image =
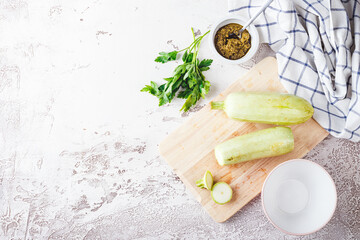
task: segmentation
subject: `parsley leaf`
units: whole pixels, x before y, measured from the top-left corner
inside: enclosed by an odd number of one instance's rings
[[[181,111],[187,112],[192,106],[196,104],[196,102],[199,100],[200,96],[199,98],[199,93],[197,88],[195,88],[192,92],[187,98],[184,104],[180,110]]]
[[[145,86],[142,90],[141,88],[141,92],[148,92],[153,95],[155,96],[159,96],[160,92],[158,86],[155,82],[151,81],[151,83],[150,83],[151,85],[145,85]]]
[[[178,98],[187,99],[188,97],[192,92],[192,91],[191,89],[187,89],[182,91],[177,95]]]
[[[185,63],[186,61],[187,63],[188,51],[186,50],[183,55],[182,57],[182,61]]]
[[[198,67],[201,69],[201,68],[205,68],[210,66],[212,64],[213,60],[211,59],[205,59],[200,62]]]
[[[158,57],[155,60],[155,62],[165,63],[171,61],[176,60],[178,52],[179,51],[173,51],[171,52],[167,52],[169,53],[164,52],[160,52]]]

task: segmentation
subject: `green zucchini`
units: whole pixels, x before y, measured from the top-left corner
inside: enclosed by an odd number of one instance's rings
[[[230,118],[242,121],[271,124],[282,125],[290,125],[302,123],[312,117],[314,110],[310,103],[304,99],[290,94],[286,94],[265,92],[261,93],[257,92],[238,92],[229,94],[225,100],[226,101],[214,102],[211,103],[211,109],[223,109]]]
[[[236,137],[226,141],[220,144],[215,147],[215,156],[218,162],[221,166],[228,165],[260,158],[271,157],[281,155],[290,152],[294,149],[294,139],[291,128],[286,127],[274,127],[257,131],[247,134]]]

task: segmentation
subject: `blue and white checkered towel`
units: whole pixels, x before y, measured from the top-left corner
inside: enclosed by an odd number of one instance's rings
[[[275,0],[254,23],[259,32],[261,42],[269,43],[270,47],[276,52],[280,80],[288,92],[302,97],[310,101],[315,110],[314,119],[335,137],[344,138],[354,141],[360,141],[360,2],[356,0]],[[260,0],[228,0],[229,12],[249,18],[257,11],[264,1]]]

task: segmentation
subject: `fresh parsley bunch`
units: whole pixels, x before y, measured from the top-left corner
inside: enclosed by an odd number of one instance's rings
[[[173,73],[173,76],[168,78],[163,78],[167,82],[159,86],[155,82],[151,81],[150,85],[147,85],[140,91],[147,92],[159,98],[159,106],[170,103],[178,91],[180,91],[177,95],[178,98],[182,98],[186,100],[180,111],[188,111],[192,106],[196,104],[200,97],[205,98],[205,95],[209,92],[210,86],[210,82],[206,80],[202,72],[209,70],[213,60],[209,59],[205,59],[200,62],[197,58],[201,41],[209,32],[209,31],[203,35],[196,38],[194,32],[193,28],[191,28],[194,40],[192,44],[188,47],[179,51],[173,51],[168,53],[164,52],[160,52],[158,57],[154,60],[157,62],[164,63],[171,61],[176,60],[178,54],[184,51],[182,58],[183,64],[176,67]]]

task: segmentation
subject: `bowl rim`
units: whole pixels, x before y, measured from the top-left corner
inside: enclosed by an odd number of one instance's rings
[[[250,34],[252,39],[254,39],[254,42],[251,42],[251,48],[249,49],[254,48],[253,53],[249,54],[249,52],[242,57],[238,59],[234,60],[228,59],[222,56],[216,49],[214,42],[214,38],[218,29],[219,25],[226,21],[232,20],[232,19],[242,23],[242,25],[246,23],[248,19],[245,18],[240,16],[234,15],[230,15],[225,17],[224,17],[216,21],[211,30],[211,35],[210,44],[214,55],[220,60],[227,63],[234,64],[238,64],[243,63],[248,61],[256,54],[259,47],[260,41],[259,34],[257,29],[254,24],[250,24],[248,28],[246,29],[251,29],[252,33]],[[236,22],[234,21],[234,23],[238,23]]]
[[[305,159],[292,159],[284,162],[278,165],[269,173],[264,182],[262,187],[261,196],[261,201],[264,214],[272,225],[281,231],[287,234],[297,236],[303,236],[311,234],[316,232],[323,228],[332,218],[336,210],[337,206],[337,192],[335,183],[333,179],[330,174],[326,171],[326,169],[319,164],[315,162]],[[316,165],[326,173],[330,179],[334,190],[335,190],[335,206],[330,216],[321,226],[314,230],[310,232],[302,233],[293,233],[286,230],[280,227],[272,221],[272,220],[269,216],[266,210],[264,202],[264,192],[265,186],[269,178],[273,173],[275,170],[284,165],[292,162],[308,162],[312,164]]]

